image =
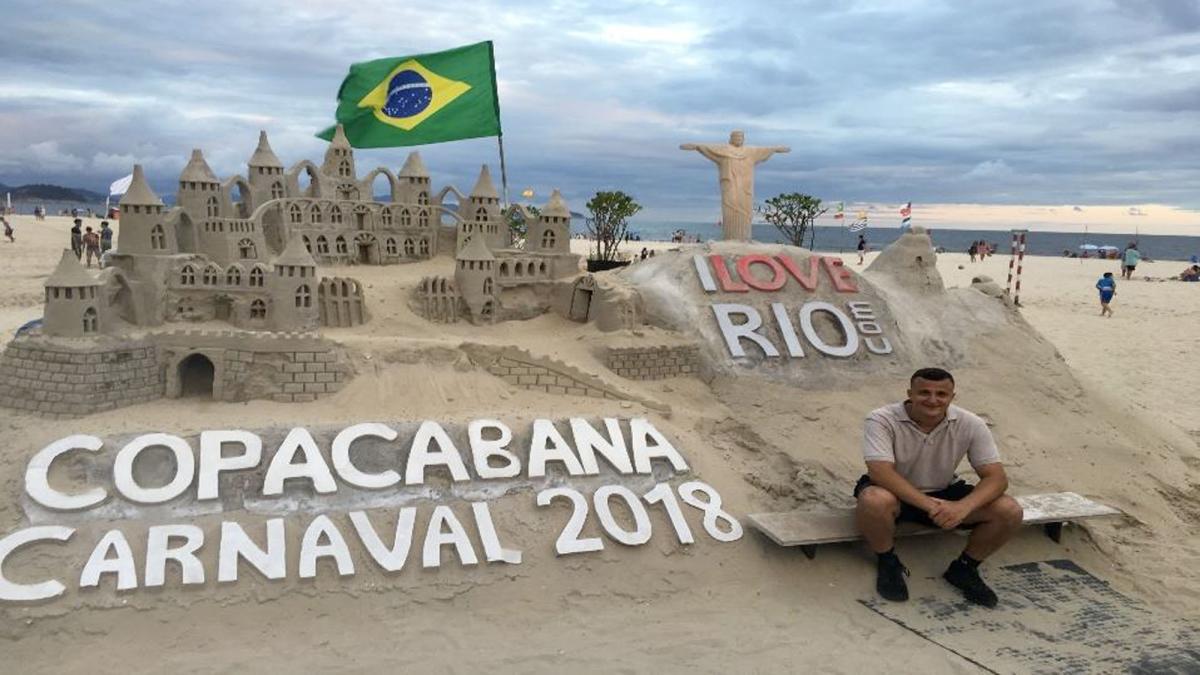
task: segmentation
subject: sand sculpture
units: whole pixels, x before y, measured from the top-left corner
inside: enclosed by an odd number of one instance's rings
[[[750,241],[754,199],[754,166],[770,158],[773,154],[790,152],[790,148],[784,146],[756,147],[744,145],[744,132],[736,130],[731,133],[729,144],[699,144],[691,143],[680,145],[681,150],[696,151],[716,164],[718,168],[722,205],[722,218],[723,236],[724,240]]]

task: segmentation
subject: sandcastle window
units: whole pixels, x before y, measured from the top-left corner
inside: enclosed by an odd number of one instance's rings
[[[335,241],[336,252],[340,254],[344,254],[348,251],[347,247],[347,243],[344,237],[338,236]]]
[[[312,253],[312,246],[311,241],[308,236],[302,235],[302,241],[307,251],[311,255]]]
[[[547,230],[543,233],[542,240],[542,248],[545,249],[553,248],[556,241],[556,234],[551,230]]]
[[[180,281],[181,285],[195,285],[195,274],[194,269],[189,265],[185,265],[180,272]]]
[[[292,224],[297,224],[302,222],[302,208],[297,204],[292,204],[289,208],[289,219]]]
[[[493,292],[494,283],[492,277],[485,277],[483,284],[483,293],[486,295],[491,295]]]
[[[206,267],[203,273],[203,285],[217,285],[220,273],[219,269],[212,267]]]
[[[98,317],[96,309],[92,307],[88,307],[83,314],[83,333],[93,333],[97,331]]]
[[[545,262],[543,262],[539,264],[539,272],[541,275],[545,275],[547,271],[547,266]]]
[[[389,227],[393,225],[393,214],[390,208],[384,208],[381,212],[381,219],[382,223],[385,227]]]
[[[262,287],[264,284],[264,280],[265,276],[262,267],[255,267],[250,271],[249,278],[249,285],[253,287]]]
[[[393,256],[398,254],[397,245],[395,239],[391,238],[387,238],[385,244],[385,249],[387,254]]]
[[[428,256],[430,252],[429,240],[425,239],[419,239],[419,246],[420,254],[424,256]]]
[[[252,240],[248,239],[242,239],[238,244],[239,254],[241,258],[245,259],[256,258],[256,248]]]
[[[417,196],[417,203],[420,205],[429,205],[429,197],[427,191],[420,191]]]
[[[266,319],[266,305],[264,301],[260,299],[256,299],[251,303],[250,310],[250,319]]]
[[[295,296],[295,304],[297,308],[304,307],[306,308],[311,306],[311,295],[309,287],[306,285],[302,285],[297,290]]]
[[[402,208],[400,212],[400,225],[403,227],[408,227],[412,225],[412,220],[411,213],[407,208]]]
[[[406,238],[404,241],[404,252],[405,256],[411,257],[415,255],[415,249],[413,240]]]
[[[73,289],[69,287],[65,289],[65,299],[72,299],[73,297]]]
[[[508,263],[501,263],[499,269],[499,273],[501,277],[505,277],[509,276],[509,270]]]
[[[151,248],[155,250],[161,250],[166,248],[165,243],[165,234],[162,225],[155,225],[151,230],[150,238]]]
[[[338,175],[341,177],[348,177],[352,176],[352,169],[349,160],[344,160],[338,164]]]
[[[279,199],[284,197],[284,190],[283,185],[277,181],[271,184],[271,199]]]
[[[483,222],[488,222],[488,217],[487,210],[482,207],[476,210],[475,217],[476,221]]]
[[[326,239],[323,235],[318,236],[316,241],[317,251],[320,254],[329,254],[329,248],[328,243]]]
[[[231,266],[227,271],[226,276],[226,284],[232,286],[239,286],[241,283],[241,269],[235,266]]]
[[[422,208],[418,212],[418,226],[423,227],[428,227],[429,223],[429,214],[427,209]]]
[[[310,218],[310,222],[315,223],[322,223],[323,221],[321,211],[318,204],[313,204],[310,209],[309,214]]]
[[[214,218],[219,216],[219,203],[217,197],[213,196],[208,198],[206,210],[208,218]]]
[[[343,221],[343,217],[342,212],[339,206],[335,205],[330,208],[330,222],[334,224],[341,224]]]

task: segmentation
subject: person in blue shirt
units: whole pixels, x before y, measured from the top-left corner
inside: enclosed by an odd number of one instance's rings
[[[1101,307],[1101,316],[1112,316],[1113,312],[1110,306],[1110,302],[1115,294],[1116,285],[1112,272],[1105,272],[1102,278],[1096,283],[1096,287],[1099,291]]]

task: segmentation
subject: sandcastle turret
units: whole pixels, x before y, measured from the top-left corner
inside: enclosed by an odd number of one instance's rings
[[[178,253],[178,245],[174,228],[164,226],[164,204],[148,184],[145,178],[142,165],[134,165],[131,184],[119,202],[121,214],[117,249],[120,254],[147,255],[168,255]]]
[[[944,283],[936,267],[937,258],[930,236],[923,227],[914,226],[885,248],[865,270],[869,274],[882,274],[890,276],[902,287],[912,292],[939,294],[945,291]]]
[[[418,151],[413,151],[408,156],[399,174],[399,201],[404,203],[413,204],[428,205],[431,186],[431,177]]]
[[[316,262],[308,251],[299,235],[293,235],[280,255],[272,261],[273,272],[269,288],[272,298],[272,311],[271,323],[276,330],[306,330],[316,328],[318,321],[318,310],[317,293],[319,284]]]
[[[286,195],[283,165],[270,146],[266,131],[261,129],[257,147],[248,161],[248,180],[254,195],[254,204],[261,204],[268,200],[282,198]]]
[[[495,293],[495,273],[496,259],[484,242],[482,236],[476,235],[469,238],[466,245],[456,254],[455,285],[461,298],[467,306],[472,322],[490,322],[494,320],[496,306]]]
[[[482,232],[485,239],[484,243],[491,249],[507,248],[511,243],[509,229],[501,214],[499,197],[490,175],[490,171],[488,165],[483,165],[478,178],[468,198],[468,203],[460,206],[460,213],[466,223],[465,231],[460,233],[459,248],[463,246],[465,237],[475,232]]]
[[[570,221],[570,212],[558,189],[554,189],[548,202],[528,229],[526,241],[526,250],[547,253],[569,253]]]
[[[346,136],[342,125],[338,124],[325,154],[321,172],[339,182],[354,181],[356,176],[353,150]]]
[[[43,334],[61,337],[89,337],[101,333],[106,326],[100,290],[101,282],[85,270],[79,260],[70,249],[65,249],[56,268],[45,282],[45,303],[43,325]]]
[[[176,196],[176,204],[182,208],[195,223],[221,216],[220,182],[207,163],[200,149],[193,149],[190,159],[180,175],[179,186]],[[124,219],[121,224],[124,228]]]

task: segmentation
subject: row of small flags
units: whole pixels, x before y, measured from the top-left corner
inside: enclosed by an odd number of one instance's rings
[[[868,224],[868,215],[866,211],[858,211],[856,219],[846,226],[850,232],[858,232],[867,228]],[[901,223],[901,230],[905,230],[911,228],[911,221],[912,203],[908,202],[900,209]],[[844,206],[844,202],[839,202],[835,213],[833,217],[836,221],[844,221],[845,217]]]

